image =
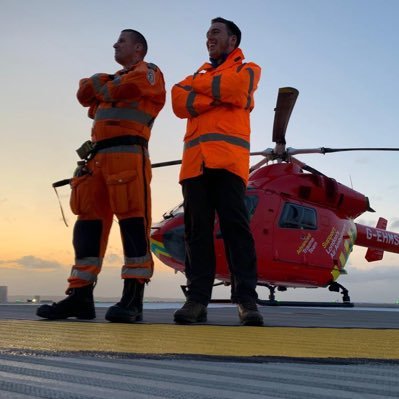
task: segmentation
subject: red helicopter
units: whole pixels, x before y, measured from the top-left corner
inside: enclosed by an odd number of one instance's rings
[[[354,245],[368,248],[365,258],[370,262],[382,260],[384,251],[399,253],[399,233],[386,231],[387,220],[380,218],[375,228],[353,222],[356,218],[367,211],[374,212],[366,196],[342,184],[294,158],[298,154],[319,153],[323,154],[344,151],[399,151],[399,148],[352,148],[334,149],[330,148],[302,149],[286,148],[285,134],[290,117],[299,93],[296,88],[279,88],[274,120],[273,135],[274,149],[269,148],[261,152],[255,152],[250,155],[262,155],[264,159],[252,167],[246,193],[246,204],[250,217],[251,228],[255,241],[258,264],[258,285],[270,289],[269,300],[259,300],[259,305],[282,304],[276,301],[275,290],[284,291],[291,287],[303,287],[307,288],[326,287],[331,291],[337,292],[341,291],[344,306],[353,306],[347,289],[336,281],[342,274],[346,274],[345,265]],[[177,271],[184,273],[184,260],[185,256],[183,206],[179,205],[171,211],[164,214],[162,221],[152,226],[151,243],[151,250],[163,263]],[[218,221],[216,216],[214,232],[216,261],[216,278],[222,282],[214,285],[230,285],[230,275]],[[152,165],[153,168],[178,164],[182,161],[172,161]]]

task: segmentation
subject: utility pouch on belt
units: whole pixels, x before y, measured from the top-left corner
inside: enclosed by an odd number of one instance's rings
[[[66,226],[68,226],[68,225],[62,206],[57,190],[57,187],[61,187],[68,184],[71,184],[72,180],[72,178],[67,178],[69,179],[64,179],[53,183],[52,186],[53,187],[57,197],[61,212],[63,220]],[[83,176],[87,174],[92,174],[91,170],[87,168],[87,162],[84,160],[77,162],[77,166],[74,172],[73,177],[79,177]]]
[[[139,136],[125,135],[123,136],[119,136],[95,142],[89,140],[83,143],[76,151],[78,155],[82,160],[78,162],[72,178],[58,181],[52,184],[58,199],[64,223],[68,226],[62,207],[60,199],[56,188],[69,184],[71,184],[73,178],[78,178],[93,172],[87,167],[87,161],[91,160],[95,156],[97,152],[110,147],[129,145],[138,145],[148,149],[148,140]],[[125,183],[127,182],[123,179],[117,183]],[[122,190],[126,190],[124,186]]]
[[[94,150],[94,144],[92,141],[88,140],[89,141],[84,142],[76,151],[78,155],[81,159],[87,159],[89,156]]]

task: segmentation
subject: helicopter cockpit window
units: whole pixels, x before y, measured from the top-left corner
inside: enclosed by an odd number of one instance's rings
[[[258,197],[255,195],[246,195],[245,198],[245,204],[247,208],[250,219],[251,218],[255,212],[258,202]]]
[[[282,214],[279,222],[279,226],[285,228],[304,229],[308,229],[313,230],[317,229],[317,222],[316,213],[315,209],[301,206],[296,204],[286,203],[284,206]]]

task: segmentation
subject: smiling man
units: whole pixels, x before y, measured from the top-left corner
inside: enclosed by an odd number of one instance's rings
[[[186,302],[183,307],[175,312],[174,318],[176,323],[191,323],[207,321],[207,306],[210,301],[215,274],[215,258],[213,232],[216,212],[219,219],[232,278],[232,302],[238,304],[238,312],[241,323],[245,325],[263,325],[263,319],[256,306],[257,269],[254,242],[250,229],[248,213],[244,203],[246,185],[249,173],[250,123],[249,115],[254,106],[253,94],[257,87],[261,71],[260,67],[253,63],[243,63],[244,56],[239,47],[242,33],[236,24],[223,18],[218,17],[212,20],[207,35],[206,43],[210,59],[193,74],[174,86],[172,90],[172,102],[174,113],[180,118],[187,119],[187,127],[184,139],[184,148],[180,179],[183,188],[186,247],[185,271],[188,289]]]

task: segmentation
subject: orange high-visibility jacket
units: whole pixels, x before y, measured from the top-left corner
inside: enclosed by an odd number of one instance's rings
[[[172,88],[172,104],[174,113],[180,118],[187,119],[187,128],[184,140],[184,147],[182,165],[179,178],[180,182],[186,179],[201,175],[204,167],[225,169],[241,177],[247,183],[249,172],[250,124],[249,115],[254,106],[253,94],[257,87],[261,72],[261,68],[254,63],[243,63],[244,56],[241,50],[238,48],[229,54],[225,62],[215,68],[209,63],[202,65],[194,75],[189,76]]]
[[[119,136],[133,135],[142,137],[149,141],[153,122],[165,103],[165,85],[163,75],[159,68],[155,65],[144,61],[140,61],[128,70],[122,70],[113,75],[101,73],[80,80],[77,98],[82,105],[89,108],[88,114],[94,121],[92,131],[92,141],[98,141]]]

